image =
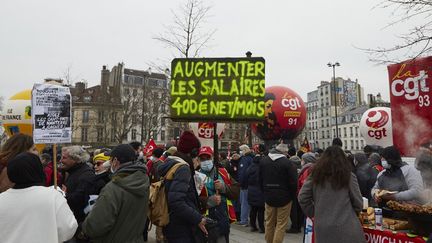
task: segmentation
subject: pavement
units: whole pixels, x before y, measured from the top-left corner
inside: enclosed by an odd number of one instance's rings
[[[264,234],[256,232],[250,232],[250,227],[246,227],[233,224],[231,224],[230,243],[264,243],[266,242],[264,236]],[[299,243],[303,242],[303,233],[295,234],[287,234],[289,233],[285,234],[284,243]],[[154,243],[156,242],[155,238],[155,234],[154,229],[157,227],[152,227],[152,231],[150,233],[149,231],[148,239],[148,243]]]

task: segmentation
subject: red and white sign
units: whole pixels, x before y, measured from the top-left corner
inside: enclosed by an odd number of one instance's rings
[[[367,145],[378,145],[384,147],[393,145],[392,127],[391,114],[391,109],[386,107],[376,107],[366,111],[363,115],[360,122],[360,132],[362,136],[365,140]]]
[[[382,231],[373,229],[364,228],[364,232],[366,240],[369,243],[420,243],[424,243],[427,241],[421,237],[417,236],[410,237],[405,233],[399,232],[393,233],[392,231],[386,230]]]
[[[390,93],[391,108],[392,112],[393,138],[394,144],[400,151],[403,156],[415,156],[420,144],[432,140],[432,113],[431,104],[432,100],[431,79],[432,78],[429,74],[430,67],[432,66],[432,56],[430,57],[420,58],[388,66]]]
[[[200,123],[189,123],[190,128],[200,141],[201,142],[201,146],[208,146],[213,147],[214,129],[214,123],[198,122]],[[223,123],[217,123],[217,131],[219,138],[221,137],[225,128],[225,124]]]

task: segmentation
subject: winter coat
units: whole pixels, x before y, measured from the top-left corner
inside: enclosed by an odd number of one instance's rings
[[[355,169],[355,174],[357,178],[359,186],[362,196],[368,198],[368,201],[372,199],[371,195],[371,191],[376,181],[376,175],[374,178],[373,171],[373,170],[377,171],[371,167],[369,163],[365,162],[367,163],[358,164],[356,168]]]
[[[110,182],[110,180],[111,180],[109,171],[106,171],[102,173],[95,176],[94,191],[95,195],[99,195],[101,191],[106,184]]]
[[[388,170],[381,171],[378,175],[377,180],[371,192],[371,197],[379,189],[383,189],[391,191],[398,191],[398,193],[394,194],[396,200],[401,201],[413,201],[417,203],[423,203],[420,197],[421,193],[423,190],[423,183],[422,178],[420,172],[413,166],[406,164],[399,168],[392,168]]]
[[[45,176],[45,186],[50,186],[54,185],[54,173],[53,162],[50,162],[45,166],[43,170],[44,170]],[[62,185],[62,176],[60,172],[61,171],[57,171],[57,185],[60,186]]]
[[[237,181],[239,181],[238,175],[239,163],[240,160],[230,160],[230,161],[225,168],[228,172],[232,178],[233,178]]]
[[[301,170],[298,177],[297,195],[297,197],[302,187],[311,173],[314,164],[310,163],[306,164],[305,164]]]
[[[239,180],[240,185],[242,190],[246,190],[247,188],[247,182],[245,179],[246,172],[249,167],[252,163],[253,159],[253,154],[249,153],[240,158],[238,174]]]
[[[104,242],[133,243],[144,242],[142,234],[145,228],[148,210],[149,186],[149,179],[146,173],[146,167],[141,164],[134,164],[130,162],[122,165],[118,171],[113,175],[112,180],[102,190],[92,210],[82,225],[83,232],[91,238],[92,242]]]
[[[259,178],[260,184],[263,188],[265,203],[272,207],[281,207],[286,205],[294,199],[296,194],[297,184],[297,168],[285,155],[281,154],[275,150],[274,150],[269,153],[269,155],[263,158],[260,164],[260,173]]]
[[[351,179],[348,187],[340,189],[333,189],[329,181],[322,185],[314,185],[311,176],[307,179],[300,192],[298,199],[303,212],[309,217],[314,218],[314,234],[316,243],[340,243],[344,242],[357,243],[364,243],[366,242],[362,227],[357,216],[362,209],[362,198],[355,174],[351,174]]]
[[[264,207],[264,195],[261,187],[259,183],[259,168],[260,160],[264,157],[260,156],[255,156],[252,164],[248,169],[246,174],[246,178],[248,190],[248,201],[249,205],[259,207]]]
[[[85,217],[84,208],[88,205],[89,195],[94,194],[94,187],[95,175],[93,171],[87,164],[83,163],[79,163],[74,166],[67,171],[69,174],[64,184],[67,189],[66,194],[66,198],[67,202],[79,224],[84,221]]]
[[[193,177],[189,166],[183,165],[185,166],[180,166],[174,174],[173,180],[167,180],[165,183],[165,189],[167,193],[167,200],[169,212],[169,224],[163,228],[164,237],[173,238],[193,237],[193,232],[202,219],[202,216],[199,211],[198,197]],[[175,164],[180,162],[181,158],[173,156],[169,156],[162,165],[158,166],[160,176],[165,176],[170,168]]]

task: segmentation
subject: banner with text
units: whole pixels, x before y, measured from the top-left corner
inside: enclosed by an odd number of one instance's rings
[[[71,96],[69,88],[64,86],[49,84],[35,84],[32,91],[32,110],[33,132],[33,139],[36,144],[71,143]]]
[[[407,61],[402,63],[390,65],[388,67],[390,90],[391,112],[392,119],[393,141],[394,145],[398,148],[403,156],[415,156],[421,144],[427,143],[432,141],[432,116],[431,77],[428,76],[432,65],[432,57],[426,57]]]
[[[176,121],[262,121],[264,117],[265,73],[265,60],[261,57],[254,57],[252,58],[177,58],[172,61],[171,76],[171,118]]]

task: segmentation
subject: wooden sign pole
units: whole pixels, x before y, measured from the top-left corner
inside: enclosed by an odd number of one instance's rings
[[[55,144],[53,144],[53,171],[54,175],[53,173],[54,183],[54,188],[57,189],[57,179],[58,181],[57,174],[57,145]]]

